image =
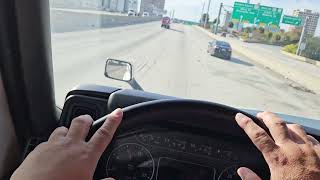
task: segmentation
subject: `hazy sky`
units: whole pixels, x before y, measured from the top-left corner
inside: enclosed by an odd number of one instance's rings
[[[166,8],[169,12],[174,9],[175,11],[175,17],[183,19],[195,21],[199,21],[204,1],[206,5],[205,10],[206,12],[207,8],[208,0],[166,0]],[[251,3],[260,3],[263,5],[278,7],[284,9],[284,14],[291,15],[294,9],[299,9],[301,10],[306,9],[310,9],[314,11],[320,12],[320,0],[251,0]],[[218,12],[220,3],[222,2],[226,5],[232,6],[236,0],[211,0],[211,8],[210,13],[211,17],[217,17]],[[320,21],[318,24],[317,35],[320,35]],[[247,0],[237,0],[240,2],[247,2]],[[231,8],[226,8],[231,10]]]

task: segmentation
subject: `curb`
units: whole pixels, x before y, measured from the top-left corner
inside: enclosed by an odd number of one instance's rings
[[[304,71],[301,71],[280,62],[269,59],[265,57],[261,57],[261,56],[248,51],[248,49],[235,45],[237,46],[233,46],[233,49],[239,53],[244,55],[248,57],[254,61],[258,63],[287,78],[311,90],[316,94],[320,94],[320,78],[319,78]],[[206,34],[215,39],[219,39],[221,38],[211,33],[200,27],[196,26],[193,27],[195,27]]]
[[[320,67],[320,61],[318,61],[308,58],[304,57],[289,53],[285,51],[281,50],[281,53],[290,57],[294,58],[296,60],[302,61],[307,63],[312,64],[316,66]]]

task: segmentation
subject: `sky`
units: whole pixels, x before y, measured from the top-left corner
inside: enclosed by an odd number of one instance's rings
[[[208,0],[166,0],[166,10],[170,11],[175,10],[175,17],[178,18],[188,20],[196,21],[198,22],[200,18],[204,2],[205,2],[205,13],[207,9]],[[302,10],[305,9],[309,9],[320,13],[320,0],[250,0],[250,3],[254,4],[259,3],[263,5],[277,7],[284,9],[284,14],[288,15],[292,15],[294,9],[298,9]],[[210,17],[217,17],[218,12],[220,3],[222,2],[226,5],[233,6],[235,0],[212,0],[211,2]],[[316,35],[320,36],[320,22],[319,20]],[[236,0],[242,2],[247,2],[247,0]],[[226,9],[232,11],[231,7]],[[281,25],[285,28],[287,26]],[[221,19],[223,19],[223,15]]]

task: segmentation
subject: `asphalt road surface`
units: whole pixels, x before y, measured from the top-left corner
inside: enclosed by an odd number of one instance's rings
[[[105,61],[108,57],[132,62],[134,69],[134,77],[141,87],[146,91],[185,98],[197,99],[216,102],[240,108],[259,110],[266,110],[293,115],[303,116],[311,118],[320,119],[320,113],[319,109],[320,101],[319,95],[308,92],[298,85],[285,79],[245,57],[237,52],[233,52],[232,60],[225,60],[210,56],[206,51],[210,37],[192,26],[173,24],[171,30],[161,29],[158,22],[114,28],[66,33],[52,34],[54,73],[57,104],[62,106],[67,92],[75,86],[81,84],[96,84],[128,88],[132,88],[129,84],[109,79],[104,76]]]

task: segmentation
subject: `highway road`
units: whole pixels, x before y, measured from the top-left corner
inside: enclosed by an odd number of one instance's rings
[[[132,88],[126,83],[104,78],[104,68],[106,59],[110,57],[131,62],[134,67],[134,77],[142,88],[146,91],[185,98],[200,99],[224,104],[239,108],[262,110],[268,110],[280,113],[303,116],[311,118],[320,119],[320,113],[319,109],[320,101],[319,95],[306,91],[298,85],[272,72],[237,52],[233,53],[232,60],[225,60],[210,56],[206,52],[208,42],[212,40],[209,36],[192,26],[173,24],[171,30],[161,29],[159,22],[148,23],[114,28],[52,34],[52,41],[55,85],[57,104],[62,106],[65,96],[70,89],[79,84],[96,84],[128,88]]]

